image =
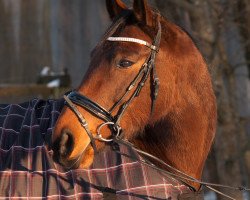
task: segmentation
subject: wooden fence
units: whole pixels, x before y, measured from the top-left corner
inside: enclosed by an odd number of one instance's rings
[[[24,84],[22,85],[0,85],[0,102],[1,104],[6,103],[19,103],[24,102],[30,100],[34,98],[40,98],[44,99],[55,98],[61,98],[66,91],[71,90],[68,88],[49,88],[45,85],[29,84]]]

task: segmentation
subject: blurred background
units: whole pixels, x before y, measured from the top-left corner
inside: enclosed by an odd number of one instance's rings
[[[105,0],[76,0],[72,1],[54,0],[0,0],[0,103],[19,103],[35,97],[40,98],[60,98],[63,92],[78,86],[88,66],[90,50],[95,46],[110,23],[105,7]],[[208,159],[204,173],[204,180],[236,186],[244,185],[249,187],[250,179],[250,0],[152,0],[149,2],[171,21],[181,26],[191,35],[207,61],[212,78],[217,99],[218,111],[218,123],[217,134],[212,151]],[[241,193],[231,190],[225,190],[227,194],[231,194],[240,199],[250,199],[248,193]],[[212,193],[207,193],[206,199],[224,199]],[[131,6],[131,1],[127,0],[126,2]]]

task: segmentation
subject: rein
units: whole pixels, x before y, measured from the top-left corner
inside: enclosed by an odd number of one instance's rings
[[[250,191],[250,189],[242,187],[233,187],[225,185],[205,182],[199,180],[177,169],[155,156],[137,148],[127,140],[123,138],[123,132],[120,126],[120,121],[127,108],[140,93],[151,73],[152,81],[152,95],[151,115],[154,109],[155,101],[157,99],[159,87],[159,79],[156,73],[155,62],[156,55],[159,50],[159,48],[161,37],[161,25],[158,20],[158,31],[156,36],[152,45],[145,41],[140,39],[123,37],[108,37],[106,41],[115,42],[129,42],[141,44],[151,49],[150,53],[136,76],[127,88],[126,91],[118,101],[108,110],[92,100],[76,91],[72,91],[65,94],[64,97],[66,105],[72,110],[77,117],[82,127],[84,128],[90,139],[90,143],[95,153],[97,150],[95,142],[96,140],[107,143],[112,143],[115,151],[124,157],[124,154],[117,149],[117,144],[121,144],[131,148],[139,154],[143,156],[143,159],[135,159],[140,163],[144,164],[153,168],[164,174],[169,175],[187,185],[191,190],[196,191],[193,187],[184,182],[187,181],[197,183],[227,198],[234,200],[234,198],[214,188],[215,187],[244,191]],[[79,111],[76,105],[82,107],[96,117],[104,121],[97,129],[96,135],[93,135],[89,129],[87,121]],[[112,134],[111,138],[102,138],[101,130],[104,126],[108,126],[112,130]],[[149,159],[156,161],[174,172],[171,172],[158,167],[148,160]],[[88,145],[82,152],[76,161],[72,165],[72,167],[79,162]],[[122,102],[132,89],[134,89],[134,91],[128,99],[122,105]],[[116,115],[112,115],[112,113],[120,104],[120,106]]]
[[[137,162],[144,164],[164,174],[169,175],[187,185],[193,192],[195,189],[183,181],[188,181],[192,182],[197,183],[215,192],[216,193],[228,198],[229,199],[236,200],[236,199],[214,188],[215,187],[223,188],[242,191],[250,191],[250,189],[241,186],[237,187],[227,186],[229,185],[218,184],[206,182],[201,181],[177,169],[155,156],[151,154],[141,150],[137,148],[131,143],[127,140],[123,139],[121,136],[121,127],[116,131],[116,135],[113,134],[113,137],[110,139],[106,139],[101,136],[100,130],[103,126],[108,125],[114,125],[114,122],[106,122],[100,125],[97,130],[97,135],[95,136],[92,135],[88,128],[88,125],[85,119],[71,100],[69,99],[67,95],[64,95],[64,98],[68,105],[72,110],[78,118],[80,123],[87,133],[90,139],[90,143],[92,146],[95,152],[97,152],[96,146],[94,141],[97,140],[108,143],[113,143],[113,149],[120,155],[129,157],[133,159],[133,157],[124,154],[118,150],[114,144],[121,144],[126,146],[134,150],[140,155],[144,156],[143,159],[136,159]],[[151,162],[145,158],[150,158],[167,167],[173,171],[177,173],[177,174],[171,172],[158,167]],[[72,165],[72,167],[81,160],[82,155],[85,151],[86,147],[82,152],[78,158]]]
[[[111,139],[106,139],[102,137],[100,133],[100,129],[105,125],[114,125],[114,123],[112,122],[108,122],[104,123],[98,127],[96,136],[93,136],[90,132],[86,120],[78,110],[76,106],[72,102],[65,94],[64,98],[68,105],[72,110],[78,118],[82,126],[86,131],[90,138],[91,142],[90,143],[95,151],[96,153],[96,146],[94,142],[91,141],[97,140],[101,141],[102,142],[110,143],[112,142],[114,148],[112,149],[114,150],[119,154],[134,159],[134,158],[128,155],[126,155],[119,151],[115,145],[113,144],[121,144],[126,146],[132,149],[138,153],[138,154],[143,156],[143,159],[136,159],[134,160],[138,162],[146,165],[160,172],[170,176],[180,181],[185,184],[193,191],[195,191],[195,190],[192,186],[188,185],[185,181],[189,181],[192,182],[197,183],[215,192],[216,193],[228,198],[229,199],[236,200],[236,199],[214,188],[215,187],[223,188],[242,191],[250,191],[250,189],[241,186],[237,187],[227,186],[229,185],[218,184],[206,182],[201,181],[177,169],[155,156],[151,154],[141,150],[137,148],[131,143],[127,140],[124,139],[120,136],[121,128],[116,133]],[[149,158],[152,159],[165,166],[171,170],[177,173],[177,174],[174,173],[163,169],[158,167],[151,162],[147,159],[145,158]],[[72,165],[72,167],[78,162],[79,162],[82,156],[82,155],[87,147],[82,151],[82,152],[78,158]]]

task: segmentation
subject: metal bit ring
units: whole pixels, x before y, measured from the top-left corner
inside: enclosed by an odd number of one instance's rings
[[[100,132],[103,127],[107,125],[114,125],[114,122],[106,122],[102,124],[97,128],[97,134],[95,138],[95,139],[99,140],[103,142],[111,142],[114,140],[112,139],[106,139],[102,137],[101,132]]]

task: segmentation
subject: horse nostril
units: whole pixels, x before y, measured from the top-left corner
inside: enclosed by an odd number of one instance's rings
[[[71,153],[73,149],[73,143],[74,143],[72,134],[68,131],[64,131],[60,140],[59,145],[59,150],[58,148],[59,154],[60,156],[65,157]]]

